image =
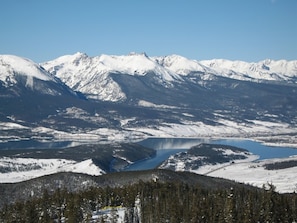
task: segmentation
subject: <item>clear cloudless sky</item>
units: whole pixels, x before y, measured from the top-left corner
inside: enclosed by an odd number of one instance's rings
[[[253,62],[269,58],[276,60],[282,59],[291,60],[297,60],[297,0],[0,0],[0,54],[12,54],[29,58],[37,62],[42,62],[54,59],[62,55],[83,52],[91,56],[95,56],[103,54],[125,55],[131,52],[145,52],[150,56],[163,56],[174,54],[197,60],[220,58]]]

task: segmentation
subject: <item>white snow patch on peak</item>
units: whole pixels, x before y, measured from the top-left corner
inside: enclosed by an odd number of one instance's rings
[[[51,61],[44,63],[43,66],[51,72],[60,69],[64,66],[67,66],[67,70],[70,72],[81,70],[79,71],[85,71],[92,70],[98,74],[109,72],[122,73],[132,75],[137,75],[142,76],[146,74],[151,71],[155,72],[160,75],[161,75],[164,80],[171,81],[175,79],[180,79],[178,75],[170,71],[165,69],[156,62],[149,57],[144,53],[131,53],[127,55],[118,56],[116,55],[109,55],[103,54],[99,56],[94,57],[90,57],[83,53],[75,53],[77,54],[63,56]]]
[[[53,60],[52,61],[54,61],[58,62],[63,63],[71,61],[75,61],[75,60],[88,57],[88,55],[84,53],[80,52],[76,52],[75,54],[64,55],[57,58]],[[48,64],[46,63],[52,62],[50,61],[42,63],[44,64]]]
[[[180,79],[180,77],[176,74],[166,69],[159,64],[154,60],[149,57],[144,53],[139,54],[135,53],[130,53],[129,55],[121,56],[114,56],[104,55],[104,54],[100,56],[100,62],[110,69],[110,70],[128,74],[132,75],[136,75],[143,76],[150,72],[154,72],[158,75],[164,80],[168,81],[172,81],[175,79]]]
[[[166,87],[173,87],[175,82],[183,82],[185,76],[197,72],[202,72],[201,80],[211,80],[216,76],[221,76],[234,79],[253,81],[263,80],[280,81],[288,81],[296,83],[297,71],[297,61],[291,61],[279,60],[281,61],[266,60],[255,63],[250,63],[242,61],[234,61],[219,59],[199,61],[193,60],[177,55],[171,55],[163,57],[150,57],[143,53],[131,53],[127,55],[109,55],[103,54],[99,56],[90,57],[86,54],[78,52],[72,55],[63,56],[51,61],[42,64],[42,66],[51,73],[59,78],[74,90],[79,91],[87,95],[88,98],[98,99],[106,101],[124,101],[127,97],[121,87],[113,78],[112,74],[116,75],[119,74],[135,76],[144,76],[148,74],[154,75],[154,79]]]
[[[179,75],[163,67],[155,61],[150,58],[145,54],[138,54],[134,53],[123,56],[107,55],[103,54],[95,57],[90,57],[82,53],[75,53],[77,54],[63,56],[51,61],[44,63],[43,67],[53,74],[60,78],[64,82],[73,89],[87,94],[89,98],[93,98],[108,101],[116,101],[125,100],[126,96],[117,82],[114,81],[110,74],[116,74],[120,73],[128,75],[143,76],[151,72],[155,73],[156,77],[163,83],[168,85],[168,82],[182,79]]]
[[[292,61],[280,60],[276,61],[268,59],[262,61],[249,63],[250,62],[238,61],[234,61],[222,59],[214,59],[212,60],[208,60],[200,61],[200,63],[207,67],[211,68],[221,75],[231,77],[237,79],[247,79],[272,80],[287,80],[293,77],[297,77],[297,61]]]
[[[28,59],[12,55],[0,55],[0,81],[4,82],[5,83],[16,83],[15,76],[16,75],[20,75],[27,76],[28,80],[27,81],[27,85],[32,85],[33,83],[33,78],[39,79],[45,81],[55,81],[54,77],[49,73],[46,71],[39,65]]]
[[[195,60],[191,60],[181,56],[173,54],[173,55],[162,57],[154,57],[154,60],[160,64],[162,66],[170,70],[175,73],[179,74],[180,75],[187,75],[192,72],[205,72],[209,69],[207,67],[201,64],[197,61]]]

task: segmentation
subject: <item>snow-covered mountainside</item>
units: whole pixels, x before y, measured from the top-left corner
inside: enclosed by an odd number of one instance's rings
[[[286,81],[296,83],[297,73],[297,61],[292,61],[280,60],[276,61],[268,59],[266,60],[260,61],[256,63],[250,63],[242,61],[234,61],[219,59],[215,59],[213,60],[209,60],[201,61],[200,63],[216,71],[216,73],[228,77],[241,80],[248,80],[259,81],[263,80],[274,81]]]
[[[16,92],[20,94],[22,90],[28,90],[43,94],[52,95],[60,95],[67,92],[68,94],[72,91],[68,88],[56,77],[48,72],[41,66],[28,59],[12,55],[0,55],[0,88],[8,94],[7,91]]]
[[[170,82],[179,78],[179,76],[169,70],[164,69],[164,68],[145,54],[137,54],[133,53],[126,56],[115,56],[103,55],[95,57],[90,57],[82,53],[78,53],[71,55],[63,56],[51,61],[42,64],[42,66],[50,72],[58,77],[74,90],[79,91],[85,94],[90,98],[103,100],[106,101],[120,101],[126,99],[126,95],[122,90],[120,85],[111,77],[111,74],[123,74],[135,76],[143,76],[151,72],[154,72],[158,81],[170,85]]]
[[[134,53],[126,56],[115,56],[105,55],[90,57],[82,53],[77,53],[73,55],[66,55],[38,66],[31,61],[13,56],[2,56],[0,91],[0,103],[6,106],[0,106],[0,127],[3,126],[2,133],[0,140],[6,143],[15,140],[28,139],[72,140],[76,139],[85,140],[115,140],[119,141],[152,136],[175,137],[243,137],[267,139],[273,143],[284,143],[292,145],[297,141],[297,106],[296,61],[276,61],[268,60],[256,63],[223,60],[201,61],[190,60],[181,56],[175,55],[163,57],[150,57],[145,54],[138,54]],[[79,91],[81,97],[56,97],[70,91]],[[43,95],[37,93],[50,91],[55,93]]]
[[[32,78],[36,78],[41,80],[48,81],[50,80],[55,81],[53,76],[44,70],[38,65],[28,59],[23,58],[12,55],[0,55],[0,80],[6,84],[9,85],[9,84],[13,84],[16,82],[15,77],[16,79],[16,75],[21,75],[25,76],[29,79]],[[28,84],[34,84],[29,82]]]
[[[202,80],[211,79],[215,76],[231,78],[238,80],[261,81],[283,81],[296,83],[297,77],[297,61],[288,61],[282,60],[278,61],[268,60],[261,61],[257,63],[249,63],[241,61],[217,60],[209,60],[201,61],[191,60],[178,55],[173,55],[162,57],[148,57],[145,53],[139,54],[133,53],[126,56],[103,55],[94,57],[90,57],[82,53],[75,53],[77,54],[63,56],[51,61],[43,63],[42,66],[50,72],[58,77],[74,90],[87,94],[89,98],[99,99],[106,101],[121,101],[127,99],[127,93],[124,88],[116,77],[121,74],[133,76],[137,79],[137,77],[152,76],[151,81],[158,83],[166,87],[173,87],[174,83],[178,83],[191,80],[191,74],[195,73],[199,73]]]

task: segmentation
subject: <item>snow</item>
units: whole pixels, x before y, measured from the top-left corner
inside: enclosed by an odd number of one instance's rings
[[[9,122],[0,122],[0,129],[3,130],[19,129],[28,129],[28,127],[15,123]]]
[[[97,221],[99,222],[102,217],[104,220],[104,222],[109,222],[122,223],[124,222],[125,214],[127,208],[123,207],[106,207],[94,212],[93,211],[92,220],[94,220],[96,223]],[[116,220],[115,218],[116,215]]]
[[[119,74],[143,76],[150,72],[154,72],[160,80],[162,82],[168,83],[180,79],[180,76],[169,70],[165,69],[156,62],[144,54],[135,54],[135,53],[124,56],[106,55],[104,54],[100,56],[90,57],[85,54],[77,53],[76,54],[63,56],[51,61],[43,63],[42,66],[50,72],[58,77],[69,86],[75,90],[85,93],[89,98],[110,101],[118,101],[125,100],[126,96],[120,87],[112,78],[109,74]]]
[[[8,85],[14,84],[16,83],[15,76],[16,75],[22,75],[27,77],[26,86],[32,88],[34,83],[33,82],[33,78],[39,79],[45,81],[55,81],[54,77],[50,74],[41,68],[39,65],[28,59],[27,59],[12,55],[0,55],[0,80]]]
[[[63,167],[63,171],[70,172],[83,173],[91,175],[95,175],[97,176],[106,173],[93,163],[92,159],[88,159],[81,162],[76,163],[72,165],[70,165]]]
[[[128,55],[109,55],[103,54],[99,56],[91,57],[83,53],[77,53],[73,55],[65,55],[54,60],[43,63],[42,66],[51,73],[59,78],[74,90],[79,91],[85,94],[90,98],[108,101],[122,101],[126,99],[126,96],[117,82],[112,79],[111,74],[115,75],[120,74],[138,76],[144,76],[150,73],[154,73],[159,82],[166,87],[174,87],[173,83],[183,81],[182,76],[186,76],[192,73],[200,73],[201,80],[210,80],[214,78],[214,75],[219,76],[242,80],[256,81],[267,80],[273,81],[275,80],[296,82],[297,72],[297,61],[292,61],[278,60],[280,61],[268,60],[260,61],[256,63],[250,63],[242,61],[234,61],[219,59],[198,61],[189,59],[178,55],[172,55],[160,57],[150,57],[143,53],[132,53]]]
[[[132,128],[127,127],[129,122],[135,119],[126,119],[122,121],[122,130],[103,128],[96,129],[92,131],[84,133],[75,132],[71,133],[59,131],[53,129],[42,127],[32,128],[32,132],[40,133],[54,136],[54,141],[64,141],[69,140],[78,141],[97,142],[101,140],[121,141],[144,138],[149,136],[162,137],[181,137],[204,138],[215,138],[234,137],[257,138],[261,140],[270,139],[276,131],[281,135],[282,139],[287,136],[289,140],[294,140],[285,146],[296,146],[296,137],[295,141],[290,133],[297,130],[285,124],[255,120],[251,120],[247,123],[239,123],[224,119],[219,119],[220,125],[214,126],[208,125],[202,122],[184,122],[183,124],[161,123],[157,126],[137,127]],[[258,158],[255,156],[251,156],[247,159],[234,161],[234,163],[229,163],[213,165],[206,165],[192,172],[203,174],[210,176],[222,177],[240,182],[248,183],[260,187],[267,183],[273,183],[278,191],[283,193],[297,190],[296,167],[273,171],[264,169],[263,165],[267,163],[291,160],[297,160],[297,156],[283,159],[264,160],[253,162]],[[14,171],[7,173],[0,173],[0,182],[18,182],[41,176],[58,172],[67,171],[98,175],[105,173],[91,162],[93,160],[87,160],[80,162],[76,162],[71,160],[53,159],[33,159],[17,158],[13,159],[5,157],[0,159],[0,167],[10,166],[23,171]],[[21,129],[26,127],[15,123],[1,122],[0,126],[2,130]],[[185,166],[183,162],[178,162],[176,167],[178,171],[183,171]],[[78,110],[74,109],[75,108],[66,110],[69,115]],[[232,152],[228,150],[224,153],[229,156]],[[275,142],[280,142],[280,138],[273,138]],[[25,168],[34,168],[26,171]],[[84,111],[78,111],[83,113]]]
[[[255,121],[254,120],[255,124],[239,123],[238,122],[224,119],[220,119],[216,121],[222,125],[208,125],[202,122],[193,122],[185,121],[181,124],[167,123],[161,123],[153,128],[144,127],[134,128],[128,128],[131,130],[142,132],[151,135],[159,136],[184,137],[206,137],[239,136],[258,134],[259,135],[263,134],[267,135],[272,134],[275,132],[282,133],[288,133],[296,131],[291,128],[286,124],[280,123],[265,122],[259,121]]]
[[[211,164],[201,166],[199,169],[195,170],[190,170],[190,172],[193,172],[199,174],[207,175],[212,176],[211,174],[216,171],[220,170],[224,170],[226,167],[238,165],[239,164],[250,163],[256,160],[258,160],[259,156],[251,154],[247,155],[248,154],[243,154],[248,158],[244,159],[233,160],[227,163],[215,164],[211,165]],[[225,178],[225,176],[221,175],[223,176],[217,176],[220,177]],[[229,179],[228,177],[227,179]]]
[[[48,128],[40,126],[32,129],[18,123],[10,122],[0,122],[0,129],[4,130],[25,129],[30,132],[32,132],[32,137],[42,134],[55,141],[94,141],[92,142],[103,140],[122,141],[150,137],[150,136],[159,137],[175,137],[208,138],[222,138],[229,137],[252,138],[262,141],[268,141],[264,139],[272,139],[269,141],[277,142],[281,144],[286,143],[286,146],[296,146],[297,138],[293,135],[296,135],[296,127],[283,123],[254,120],[247,120],[243,123],[228,119],[222,115],[216,115],[217,119],[215,120],[217,124],[213,125],[198,121],[190,121],[184,120],[179,123],[161,123],[144,126],[134,126],[133,122],[137,122],[137,118],[133,117],[119,120],[121,124],[121,129],[103,128],[82,131],[81,129],[73,129],[70,131],[62,131],[52,128]],[[87,117],[91,120],[97,121],[103,119],[99,116],[92,116],[93,120],[89,118],[92,117],[84,110],[73,107],[65,109],[62,114],[71,117],[82,118]],[[143,106],[153,107],[161,109],[171,107],[167,105],[157,105],[146,101],[142,101],[139,103]],[[11,136],[5,140],[20,140],[19,137],[14,138]],[[191,117],[192,115],[188,113],[182,113],[185,118]],[[0,139],[4,139],[4,136],[0,137]]]
[[[174,108],[178,108],[175,106],[173,106],[161,104],[162,105],[155,104],[151,102],[143,100],[139,100],[138,105],[144,107],[160,108],[168,109],[169,107],[169,109]]]
[[[106,66],[100,61],[100,57],[89,57],[85,54],[79,53],[75,53],[77,54],[63,56],[51,61],[44,63],[43,66],[50,72],[58,77],[65,83],[74,90],[79,91],[85,93],[89,97],[93,99],[105,100],[110,101],[118,101],[123,100],[127,97],[122,91],[119,85],[114,81],[112,79],[109,74],[113,69]]]
[[[14,183],[23,181],[38,177],[55,173],[60,172],[70,172],[83,173],[91,175],[95,175],[97,176],[106,173],[98,167],[93,163],[91,159],[86,160],[81,162],[77,162],[72,160],[58,159],[44,159],[22,158],[16,158],[0,157],[0,168],[11,168],[12,171],[6,172],[0,172],[0,183]]]
[[[126,56],[117,56],[101,55],[99,60],[101,63],[112,71],[123,73],[131,75],[135,75],[142,76],[146,75],[149,71],[155,71],[156,73],[161,75],[164,80],[168,81],[172,81],[176,78],[178,78],[178,75],[175,75],[164,69],[157,63],[148,57],[144,54],[137,54],[133,53]]]
[[[203,65],[199,63],[200,62],[194,60],[190,60],[184,57],[177,55],[169,55],[171,56],[159,57],[153,57],[153,59],[165,68],[171,71],[180,75],[185,76],[192,72],[207,72],[209,69]]]
[[[236,79],[243,80],[249,80],[253,79],[258,80],[289,80],[297,76],[297,61],[291,61],[281,60],[277,61],[271,60],[265,60],[254,63],[250,63],[242,61],[233,61],[222,59],[214,59],[212,60],[206,60],[200,61],[201,64],[212,69],[216,71],[216,74]]]
[[[172,55],[161,57],[150,57],[143,53],[132,53],[128,55],[109,55],[103,54],[99,56],[91,57],[83,53],[77,53],[73,55],[65,55],[54,60],[43,63],[42,66],[51,73],[59,78],[74,90],[79,91],[87,95],[89,98],[107,101],[122,101],[126,99],[126,96],[117,82],[113,80],[110,74],[120,74],[138,76],[144,76],[150,73],[154,73],[159,82],[166,87],[173,87],[173,83],[183,81],[182,76],[186,76],[192,73],[199,72],[201,75],[201,80],[211,80],[216,75],[235,79],[252,81],[265,80],[283,80],[297,82],[293,79],[297,77],[297,61],[287,61],[283,60],[277,61],[269,60],[261,61],[257,63],[251,63],[240,61],[234,61],[218,59],[201,61],[191,60],[178,55]]]
[[[50,80],[55,81],[54,74],[58,77],[65,83],[72,88],[85,94],[90,98],[108,101],[121,101],[126,99],[126,95],[122,90],[118,83],[113,80],[110,74],[119,74],[143,76],[149,73],[154,73],[159,81],[166,87],[173,87],[172,82],[179,82],[183,80],[181,76],[186,76],[194,72],[201,72],[201,80],[212,79],[213,75],[222,76],[235,79],[255,81],[262,80],[272,80],[290,81],[296,83],[297,71],[297,61],[290,61],[282,60],[276,61],[267,59],[256,63],[250,63],[242,61],[233,61],[221,59],[205,60],[201,61],[191,60],[178,55],[173,55],[162,57],[149,57],[143,53],[139,54],[135,53],[120,56],[112,55],[102,55],[94,57],[90,57],[83,53],[77,53],[73,55],[65,55],[54,60],[43,63],[42,66],[51,73],[49,73],[32,61],[27,59],[11,55],[0,55],[0,79],[7,87],[16,83],[15,75],[18,74],[26,76],[26,87],[33,88],[35,78],[46,81]]]
[[[224,178],[229,179],[248,184],[258,187],[262,187],[268,183],[272,183],[276,187],[276,191],[283,193],[289,193],[297,191],[297,180],[296,175],[297,167],[293,167],[289,168],[274,170],[268,170],[264,168],[264,164],[293,160],[297,161],[297,157],[288,157],[290,158],[275,159],[271,159],[263,160],[255,162],[246,162],[238,163],[227,165],[222,168],[218,166],[218,168],[213,167],[211,172],[205,175]],[[197,173],[202,173],[198,171]]]
[[[276,187],[276,191],[282,193],[288,193],[297,192],[297,180],[296,176],[297,166],[273,170],[269,170],[265,168],[265,165],[270,164],[279,163],[277,162],[297,161],[297,156],[293,156],[285,158],[281,158],[258,160],[259,156],[250,153],[236,152],[229,150],[224,150],[224,155],[242,155],[246,157],[245,159],[236,159],[225,163],[205,164],[197,169],[190,168],[192,162],[194,164],[198,160],[202,160],[206,157],[192,155],[187,157],[183,156],[181,158],[178,156],[170,156],[167,161],[162,164],[159,168],[166,169],[168,168],[177,171],[187,171],[208,176],[223,178],[255,186],[261,188],[265,185],[272,184]]]

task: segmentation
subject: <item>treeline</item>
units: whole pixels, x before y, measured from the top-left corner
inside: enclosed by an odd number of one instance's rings
[[[199,185],[191,185],[180,183],[138,182],[140,183],[124,187],[114,188],[109,187],[103,188],[98,188],[94,187],[84,191],[73,193],[61,188],[50,195],[46,190],[41,198],[33,198],[24,202],[18,202],[13,205],[5,206],[1,211],[0,218],[0,222],[112,222],[103,218],[92,219],[93,214],[107,207],[125,207],[125,213],[124,222],[134,223],[135,222],[149,223],[164,222],[176,223],[205,222],[240,222],[244,223],[253,222],[293,222],[297,220],[297,194],[280,194],[275,191],[272,185],[262,189],[255,189],[242,186],[231,188],[227,190],[207,189],[199,187]]]
[[[288,161],[278,162],[265,164],[264,167],[265,169],[270,170],[276,170],[289,168],[296,167],[297,165],[297,161],[295,160],[290,160]]]

